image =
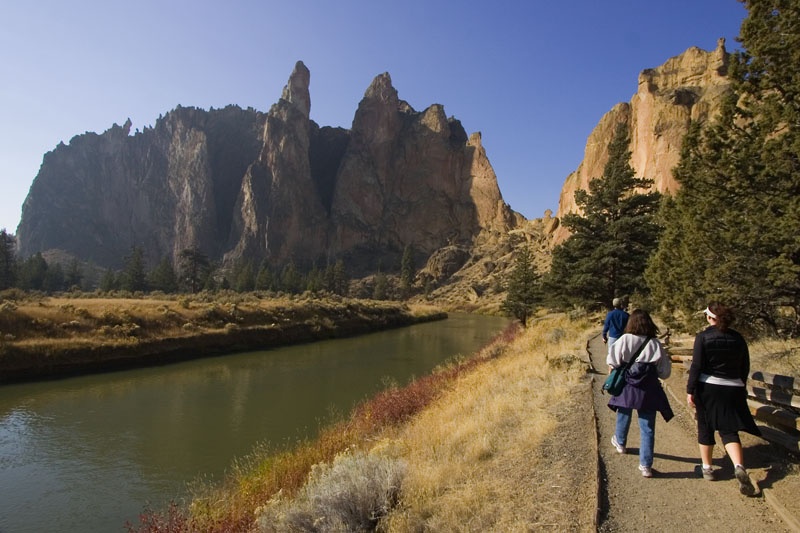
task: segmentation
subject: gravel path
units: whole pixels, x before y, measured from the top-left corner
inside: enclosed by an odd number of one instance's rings
[[[594,369],[593,394],[599,443],[600,478],[598,532],[635,531],[798,531],[790,513],[788,520],[783,518],[773,503],[761,493],[752,499],[739,494],[738,484],[733,477],[733,469],[720,444],[715,447],[714,464],[717,469],[717,481],[709,482],[698,476],[699,456],[693,419],[685,404],[685,374],[677,363],[673,365],[673,376],[667,381],[668,395],[676,416],[667,424],[659,414],[656,424],[654,478],[643,478],[638,469],[639,428],[637,419],[632,422],[627,444],[628,453],[619,455],[609,442],[614,431],[615,413],[607,407],[609,397],[600,391],[607,372],[605,361],[606,348],[599,335],[589,342],[590,358]],[[776,484],[776,470],[764,454],[771,447],[760,438],[743,438],[746,464],[754,482],[760,488]]]

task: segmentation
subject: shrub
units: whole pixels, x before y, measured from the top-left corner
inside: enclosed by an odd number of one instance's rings
[[[262,508],[258,519],[259,530],[265,532],[294,531],[374,531],[380,521],[398,502],[400,487],[406,466],[403,461],[363,452],[338,455],[332,465],[320,464],[313,467],[307,483],[296,499],[284,502],[279,496]]]

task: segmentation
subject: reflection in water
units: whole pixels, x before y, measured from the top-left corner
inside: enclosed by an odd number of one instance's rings
[[[168,500],[185,498],[185,483],[200,477],[220,479],[234,458],[248,454],[259,441],[280,447],[313,435],[331,412],[347,413],[354,404],[379,390],[387,377],[402,384],[425,373],[449,357],[472,353],[508,322],[504,319],[462,315],[439,322],[346,339],[206,359],[160,367],[47,382],[0,386],[0,531],[119,531],[126,520],[134,521],[146,503],[160,509]]]

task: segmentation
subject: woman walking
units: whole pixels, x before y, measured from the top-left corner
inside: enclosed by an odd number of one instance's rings
[[[755,496],[756,490],[744,466],[743,451],[738,432],[744,431],[757,436],[761,434],[747,406],[747,395],[745,385],[749,375],[750,360],[748,347],[743,337],[729,326],[733,320],[733,310],[717,302],[711,302],[703,312],[709,326],[696,336],[687,385],[687,403],[696,408],[698,439],[704,479],[712,481],[716,478],[712,466],[712,458],[715,441],[714,433],[718,431],[724,447],[734,466],[734,471],[741,493],[748,496]]]
[[[625,446],[631,422],[633,409],[636,409],[640,428],[639,466],[642,476],[649,478],[653,476],[652,466],[654,450],[656,416],[659,411],[667,422],[674,416],[668,400],[659,380],[668,378],[671,373],[671,360],[656,337],[658,329],[648,313],[640,308],[631,313],[623,334],[610,348],[607,361],[610,368],[615,368],[623,365],[635,357],[635,361],[626,373],[626,384],[621,394],[610,399],[608,406],[617,413],[616,428],[611,440],[618,453],[623,454],[627,451]]]

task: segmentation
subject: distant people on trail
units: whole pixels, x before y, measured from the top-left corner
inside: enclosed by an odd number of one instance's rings
[[[607,361],[610,368],[615,368],[623,365],[639,352],[635,360],[626,373],[626,383],[621,394],[610,399],[608,406],[617,413],[615,433],[610,440],[618,453],[623,454],[627,453],[626,442],[632,418],[632,411],[636,408],[640,431],[639,469],[643,477],[649,478],[653,476],[652,470],[654,450],[656,417],[659,411],[667,423],[674,415],[665,392],[659,380],[668,378],[671,373],[671,361],[657,337],[658,329],[648,313],[640,308],[631,313],[623,334],[610,346]]]
[[[606,314],[602,334],[603,341],[608,345],[610,354],[610,348],[618,338],[623,335],[629,317],[628,313],[624,310],[623,303],[620,298],[614,298],[612,302],[613,309]]]
[[[687,383],[687,403],[696,409],[697,428],[703,478],[710,481],[715,480],[715,473],[712,467],[712,459],[715,442],[714,432],[719,432],[723,445],[734,466],[734,474],[742,494],[749,496],[755,495],[756,490],[744,466],[743,451],[738,432],[743,431],[759,436],[760,432],[747,406],[747,394],[745,386],[750,370],[749,350],[746,341],[738,332],[730,328],[734,318],[732,310],[718,302],[711,302],[703,312],[709,326],[695,337],[693,356]]]

